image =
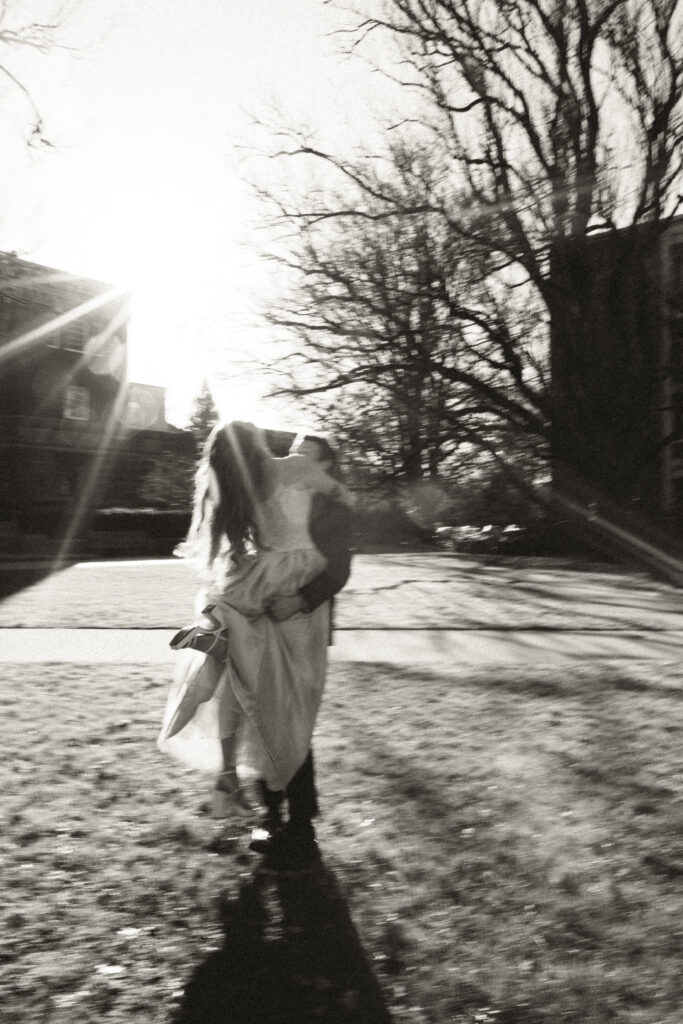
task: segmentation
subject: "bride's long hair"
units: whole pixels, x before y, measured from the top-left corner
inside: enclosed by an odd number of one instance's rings
[[[269,489],[268,465],[270,457],[254,425],[238,421],[216,426],[208,436],[196,474],[192,521],[186,540],[177,553],[195,559],[203,569],[211,570],[217,557],[230,555],[233,559],[242,555],[252,546],[258,546],[258,527],[254,505],[266,497]]]

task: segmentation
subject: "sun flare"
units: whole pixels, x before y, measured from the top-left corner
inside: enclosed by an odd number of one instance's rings
[[[125,288],[133,293],[128,348],[129,379],[166,387],[170,415],[180,419],[205,379],[221,376],[220,401],[253,413],[258,396],[244,378],[246,324],[252,295],[259,289],[259,276],[265,272],[257,259],[247,256],[244,195],[241,183],[215,167],[212,173],[195,163],[168,163],[157,158],[126,179],[113,168],[93,176],[85,195],[73,181],[63,197],[62,224],[53,224],[51,234],[60,240],[37,258]],[[67,230],[70,209],[86,204],[91,214],[85,219],[82,231]]]

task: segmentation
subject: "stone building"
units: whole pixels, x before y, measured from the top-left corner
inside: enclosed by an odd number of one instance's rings
[[[118,505],[134,498],[139,479],[154,457],[168,450],[192,451],[192,438],[165,423],[163,389],[127,382],[127,330],[131,295],[107,284],[39,265],[6,253],[0,253],[0,522],[4,535],[35,535],[73,541],[84,534],[91,510],[115,496]]]
[[[551,315],[551,353],[554,420],[553,427],[553,474],[556,487],[581,493],[583,500],[608,501],[622,509],[637,512],[652,523],[683,535],[683,217],[669,221],[598,234],[587,239],[571,239],[555,246],[551,258],[551,278],[554,288]]]

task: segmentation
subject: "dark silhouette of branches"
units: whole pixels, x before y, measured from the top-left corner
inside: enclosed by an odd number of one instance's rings
[[[645,228],[628,236],[655,254],[658,236],[679,207],[683,153],[683,3],[679,0],[369,0],[355,7],[356,24],[339,36],[348,54],[361,54],[378,35],[395,45],[398,59],[377,69],[397,83],[411,103],[405,117],[393,118],[380,147],[351,157],[325,148],[293,129],[279,129],[274,157],[324,168],[329,185],[304,198],[262,188],[283,235],[280,256],[294,286],[289,300],[270,312],[270,323],[298,338],[300,357],[290,364],[289,392],[301,395],[334,395],[363,388],[385,410],[401,410],[414,444],[433,408],[451,445],[479,430],[489,433],[503,423],[542,446],[563,435],[563,458],[590,448],[609,460],[609,447],[578,386],[573,402],[558,398],[549,375],[550,323],[579,323],[582,281],[561,268],[565,242],[590,238],[596,231]],[[649,396],[633,392],[633,421],[648,415]],[[569,331],[563,332],[564,360],[579,359]],[[652,458],[651,446],[643,445],[642,459]],[[423,459],[420,472],[432,471]]]
[[[16,93],[22,96],[31,113],[31,121],[28,138],[29,145],[52,146],[46,135],[43,118],[30,88],[21,74],[12,67],[12,56],[22,50],[33,51],[45,56],[58,49],[70,49],[62,37],[64,27],[78,6],[80,0],[61,0],[45,3],[39,8],[34,7],[24,13],[19,6],[3,0],[0,4],[0,80],[4,79]]]

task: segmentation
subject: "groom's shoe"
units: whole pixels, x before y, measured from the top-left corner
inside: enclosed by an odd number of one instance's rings
[[[310,822],[302,826],[289,822],[285,827],[271,834],[264,841],[253,840],[249,848],[264,855],[264,868],[286,872],[296,872],[310,870],[322,859],[315,837],[315,832]]]
[[[284,826],[279,813],[270,811],[263,816],[256,827],[251,831],[251,840],[249,844],[249,849],[260,854],[267,854],[271,852],[275,844],[282,835]]]

